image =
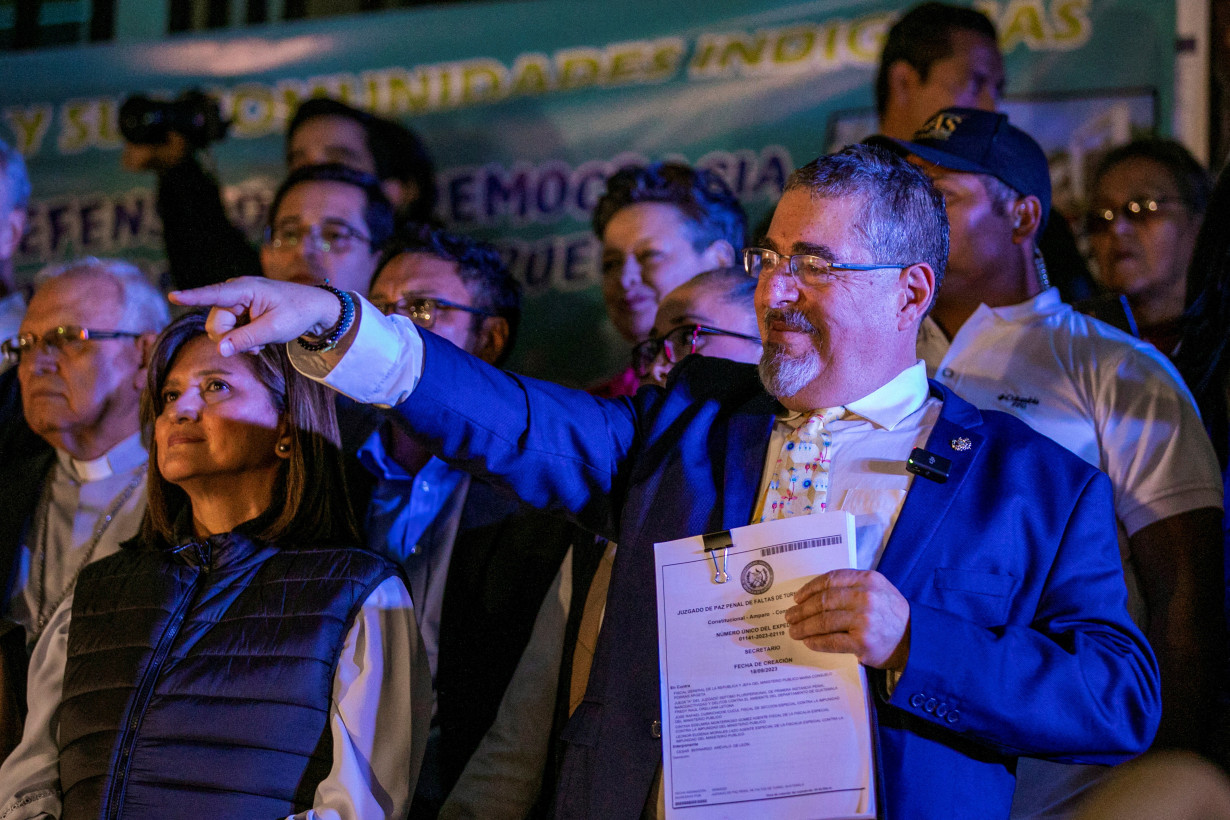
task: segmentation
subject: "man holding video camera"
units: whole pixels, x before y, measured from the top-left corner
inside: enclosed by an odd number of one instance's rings
[[[122,164],[129,171],[154,171],[158,174],[157,209],[162,222],[171,284],[178,289],[200,286],[238,276],[262,274],[258,251],[244,232],[228,218],[217,181],[201,164],[199,152],[225,137],[229,122],[223,119],[217,100],[204,93],[193,89],[168,102],[141,96],[130,97],[120,109],[120,129],[125,139]],[[337,162],[377,177],[402,219],[429,222],[435,202],[434,170],[430,158],[418,137],[404,126],[331,99],[315,98],[302,102],[289,122],[286,139],[289,168],[322,162]]]
[[[122,158],[123,168],[132,171],[152,170],[158,174],[156,205],[162,223],[169,273],[174,287],[202,285],[244,275],[260,275],[260,264],[257,250],[238,227],[231,222],[225,210],[217,181],[202,167],[197,153],[224,136],[229,124],[222,119],[217,101],[200,91],[189,91],[170,103],[139,96],[129,97],[120,110],[120,128],[125,140]]]

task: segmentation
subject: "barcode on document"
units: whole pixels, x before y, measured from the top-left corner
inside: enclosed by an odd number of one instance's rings
[[[766,557],[786,552],[804,549],[841,544],[844,539],[842,535],[832,535],[819,538],[790,542],[761,549],[761,556]]]

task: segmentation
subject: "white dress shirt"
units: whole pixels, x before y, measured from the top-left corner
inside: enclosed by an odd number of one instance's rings
[[[930,396],[924,365],[920,360],[868,396],[845,405],[846,414],[826,426],[831,435],[828,497],[830,510],[851,512],[856,522],[857,569],[873,569],[877,566],[914,476],[905,470],[905,462],[914,447],[923,447],[939,416],[941,401]],[[767,452],[754,521],[759,520],[766,491],[782,447],[791,431],[807,419],[808,413],[791,413],[779,418],[774,425]]]
[[[329,718],[334,764],[316,789],[312,809],[294,816],[295,820],[364,820],[371,817],[404,818],[408,812],[416,776],[421,764],[429,725],[430,681],[409,593],[399,577],[382,581],[365,600],[343,643],[333,681]],[[40,820],[60,817],[57,714],[63,686],[72,604],[71,594],[54,613],[32,655],[28,681],[29,710],[21,743],[0,767],[0,820]]]

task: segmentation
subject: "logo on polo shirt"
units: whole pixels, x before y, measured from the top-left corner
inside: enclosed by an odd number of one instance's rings
[[[1015,409],[1021,410],[1025,410],[1040,404],[1039,398],[1035,397],[1022,396],[1010,393],[1002,393],[998,395],[997,400],[1005,403]]]

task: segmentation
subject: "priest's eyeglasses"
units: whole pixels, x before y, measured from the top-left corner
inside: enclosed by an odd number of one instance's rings
[[[69,325],[56,327],[42,334],[24,333],[0,343],[0,352],[7,361],[16,362],[24,355],[35,352],[40,346],[59,352],[76,352],[82,349],[87,341],[132,338],[139,338],[142,334],[137,332],[98,330]]]

